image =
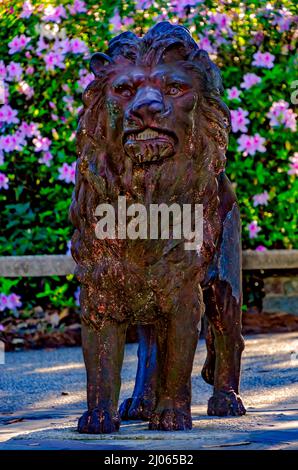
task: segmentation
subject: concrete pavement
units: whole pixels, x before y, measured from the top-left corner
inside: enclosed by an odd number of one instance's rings
[[[201,379],[200,372],[205,356],[205,346],[202,340],[198,345],[193,372],[193,430],[186,432],[156,432],[147,430],[147,423],[137,422],[123,422],[120,433],[100,436],[81,435],[76,432],[76,420],[85,409],[85,372],[80,348],[65,348],[53,350],[29,351],[6,353],[6,365],[0,365],[0,449],[114,449],[142,449],[155,450],[168,449],[175,450],[212,449],[216,450],[227,449],[298,449],[298,333],[285,333],[281,334],[251,336],[246,338],[246,347],[243,357],[242,380],[241,394],[248,412],[246,416],[238,418],[211,418],[206,415],[207,401],[212,393],[212,388]],[[130,396],[133,388],[137,360],[136,355],[137,345],[127,345],[122,376],[121,400]]]

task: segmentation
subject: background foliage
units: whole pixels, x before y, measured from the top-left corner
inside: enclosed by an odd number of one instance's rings
[[[0,108],[0,210],[1,216],[0,255],[67,253],[72,230],[67,217],[74,177],[76,119],[81,103],[81,91],[92,78],[88,68],[88,60],[92,51],[105,51],[109,39],[119,32],[130,29],[141,35],[157,21],[168,19],[188,26],[193,36],[221,68],[226,91],[224,98],[232,111],[233,127],[228,154],[227,172],[236,189],[241,208],[243,224],[243,247],[252,249],[297,248],[297,190],[298,156],[294,149],[296,124],[295,105],[298,101],[295,85],[297,25],[297,7],[290,1],[267,2],[254,0],[249,1],[141,0],[100,0],[22,1],[12,0],[0,4],[0,78],[5,87],[5,103]],[[36,305],[59,307],[74,307],[76,284],[70,275],[68,279],[2,279],[0,283],[0,312],[17,314],[17,309],[23,304],[27,312]]]

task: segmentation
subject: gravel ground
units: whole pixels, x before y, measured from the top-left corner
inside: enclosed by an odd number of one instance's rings
[[[206,416],[206,404],[213,390],[200,378],[200,371],[205,358],[205,346],[203,341],[199,342],[193,370],[193,408],[194,428],[191,432],[165,433],[148,432],[146,423],[134,422],[123,423],[120,434],[106,436],[82,436],[75,432],[76,421],[81,412],[85,409],[85,371],[80,348],[72,348],[6,353],[6,364],[0,366],[0,449],[49,449],[110,448],[135,449],[139,448],[158,449],[168,448],[175,449],[225,448],[248,449],[291,449],[298,448],[297,416],[298,406],[298,333],[285,333],[281,334],[251,336],[246,339],[246,347],[243,358],[241,394],[248,411],[246,416],[239,418],[210,418]],[[131,395],[133,387],[137,361],[136,357],[137,345],[127,345],[122,375],[121,400]]]

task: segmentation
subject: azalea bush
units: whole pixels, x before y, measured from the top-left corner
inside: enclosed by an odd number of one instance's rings
[[[227,158],[227,172],[235,187],[239,199],[243,225],[243,247],[258,250],[277,248],[297,248],[297,192],[298,154],[295,150],[296,115],[295,110],[298,100],[298,81],[294,81],[298,62],[295,56],[297,33],[297,8],[292,1],[267,2],[254,0],[240,1],[158,0],[97,0],[25,1],[1,1],[0,10],[0,207],[1,214],[0,255],[13,255],[67,253],[72,232],[68,219],[68,212],[75,174],[75,133],[83,90],[93,78],[88,63],[91,54],[96,51],[105,51],[110,38],[127,29],[141,35],[158,21],[167,20],[187,26],[198,43],[221,68],[225,89],[224,99],[231,110],[232,130]],[[73,277],[66,278],[26,279],[2,279],[0,283],[0,312],[17,314],[17,310],[23,305],[27,311],[37,305],[57,307],[74,307],[76,300],[77,287]]]

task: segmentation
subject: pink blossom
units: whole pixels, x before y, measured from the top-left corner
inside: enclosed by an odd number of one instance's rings
[[[3,135],[1,136],[0,137],[0,148],[1,150],[6,152],[7,153],[11,152],[15,150],[15,143],[13,137],[10,135]]]
[[[256,84],[260,83],[261,82],[261,78],[255,74],[253,73],[248,73],[243,76],[243,81],[240,86],[245,89],[249,89]]]
[[[261,229],[258,225],[258,223],[255,219],[254,221],[247,225],[247,228],[249,232],[249,238],[251,238],[252,239],[257,237],[259,232],[261,231]]]
[[[257,133],[256,134],[252,136],[252,141],[254,145],[255,151],[255,152],[259,152],[262,153],[266,152],[266,148],[265,148],[264,144],[266,140]]]
[[[44,37],[42,36],[40,36],[38,41],[37,44],[36,52],[38,56],[42,51],[43,51],[49,48],[49,44],[45,42]]]
[[[231,22],[231,18],[228,15],[220,13],[215,13],[217,14],[212,14],[210,17],[210,22],[216,24],[220,30],[228,28]]]
[[[247,119],[248,113],[249,115],[248,111],[241,109],[243,108],[239,108],[236,110],[231,110],[231,117],[232,131],[236,133],[237,131],[245,132],[249,129],[247,129],[247,124],[249,124],[249,119]]]
[[[21,65],[18,63],[12,61],[12,62],[9,63],[6,68],[8,75],[7,80],[10,81],[14,81],[12,80],[18,81],[20,80],[23,73],[23,69]]]
[[[4,311],[7,307],[8,309],[8,296],[4,295],[6,294],[1,293],[0,296],[0,311]]]
[[[264,245],[258,245],[255,249],[255,251],[259,252],[263,252],[268,250],[267,249]]]
[[[89,73],[87,69],[81,69],[79,72],[80,79],[77,82],[78,86],[80,90],[84,90],[94,79],[95,78],[93,74],[94,73]]]
[[[62,18],[66,19],[67,18],[67,14],[65,9],[63,5],[59,5],[56,7],[50,5],[45,8],[44,13],[44,17],[43,15],[42,20],[46,22],[50,21],[53,22],[60,23]]]
[[[19,122],[19,120],[17,117],[18,111],[14,110],[8,105],[7,106],[6,104],[1,107],[0,108],[0,122],[8,124],[14,124]]]
[[[9,181],[7,176],[3,173],[0,173],[0,189],[8,189],[9,185]]]
[[[241,91],[236,87],[235,86],[227,90],[227,95],[229,100],[240,100],[240,95]]]
[[[74,15],[79,13],[83,13],[87,11],[86,4],[84,1],[80,0],[74,0],[74,1],[73,5],[68,5],[67,7],[71,15]]]
[[[75,183],[75,178],[76,162],[74,162],[70,165],[66,163],[63,163],[62,167],[61,167],[58,169],[59,173],[58,179],[61,180],[65,181],[67,183]]]
[[[20,15],[20,18],[29,18],[33,12],[34,9],[32,5],[30,0],[28,0],[24,2],[22,7],[22,11]]]
[[[44,164],[45,166],[50,167],[51,163],[52,159],[53,161],[53,156],[48,150],[47,152],[43,152],[42,157],[39,158],[38,161],[40,164]]]
[[[259,205],[268,205],[269,195],[267,191],[262,192],[264,193],[257,194],[253,196],[253,206],[255,207]]]
[[[25,69],[26,76],[27,75],[32,75],[34,72],[34,67],[30,65]]]
[[[28,83],[24,81],[22,81],[18,84],[18,88],[17,86],[19,92],[25,95],[27,100],[33,97],[34,93],[34,89],[31,87],[30,87]]]
[[[32,122],[29,124],[24,121],[20,124],[19,130],[24,136],[30,138],[34,136],[38,136],[39,132],[38,129],[37,124],[36,124]]]
[[[2,150],[0,148],[0,166],[4,165],[4,155]]]
[[[7,308],[14,310],[15,309],[22,306],[21,299],[20,301],[21,297],[20,296],[14,293],[11,293],[7,298]]]
[[[209,53],[212,54],[216,52],[215,48],[214,48],[209,39],[207,36],[200,36],[200,39],[198,44],[200,49],[204,50]]]
[[[44,56],[44,60],[46,64],[46,70],[53,70],[57,67],[61,69],[64,69],[65,67],[64,61],[63,63],[64,58],[63,54],[56,52],[51,51]]]
[[[289,30],[294,19],[291,12],[285,8],[281,8],[274,16],[272,23],[273,25],[277,25],[280,32],[284,32]]]
[[[283,126],[292,130],[293,132],[296,131],[297,125],[296,121],[297,115],[292,109],[289,109],[289,104],[283,100],[279,100],[278,102],[274,102],[270,108],[269,113],[268,111],[267,116],[270,120],[269,124],[273,127]]]
[[[39,136],[33,139],[33,143],[35,147],[35,152],[39,152],[43,151],[46,152],[48,151],[51,144],[51,140],[48,138]]]
[[[289,159],[291,163],[290,164],[290,168],[288,172],[288,174],[298,176],[298,152],[295,152],[293,156]]]
[[[256,152],[260,152],[262,153],[266,151],[266,149],[264,145],[265,139],[258,134],[253,135],[255,136],[250,136],[246,134],[242,134],[237,140],[238,144],[238,151],[243,151],[243,155],[245,156],[249,155],[253,156]]]
[[[173,12],[177,14],[177,16],[181,17],[181,16],[185,15],[185,9],[188,7],[193,7],[197,5],[195,4],[201,3],[200,1],[196,0],[172,0],[171,3],[172,8]],[[149,6],[148,5],[149,2],[144,2],[139,1],[139,9],[144,9]]]
[[[70,41],[70,48],[72,53],[76,54],[88,52],[88,48],[85,42],[82,40],[78,38],[75,38]]]
[[[253,59],[252,65],[256,66],[257,67],[262,67],[270,69],[273,68],[274,64],[273,63],[276,57],[268,52],[261,53],[263,52],[259,51],[253,55],[254,61]]]
[[[9,48],[9,51],[8,51],[10,55],[14,54],[23,50],[29,42],[30,42],[31,38],[27,37],[23,34],[19,36],[15,36],[8,44]]]
[[[111,26],[112,24],[112,29],[113,33],[115,33],[119,32],[122,26],[122,20],[119,13],[118,9],[116,9],[115,8],[113,17],[112,17],[109,22]]]
[[[6,68],[4,63],[3,60],[0,60],[0,79],[5,79],[6,77]]]

